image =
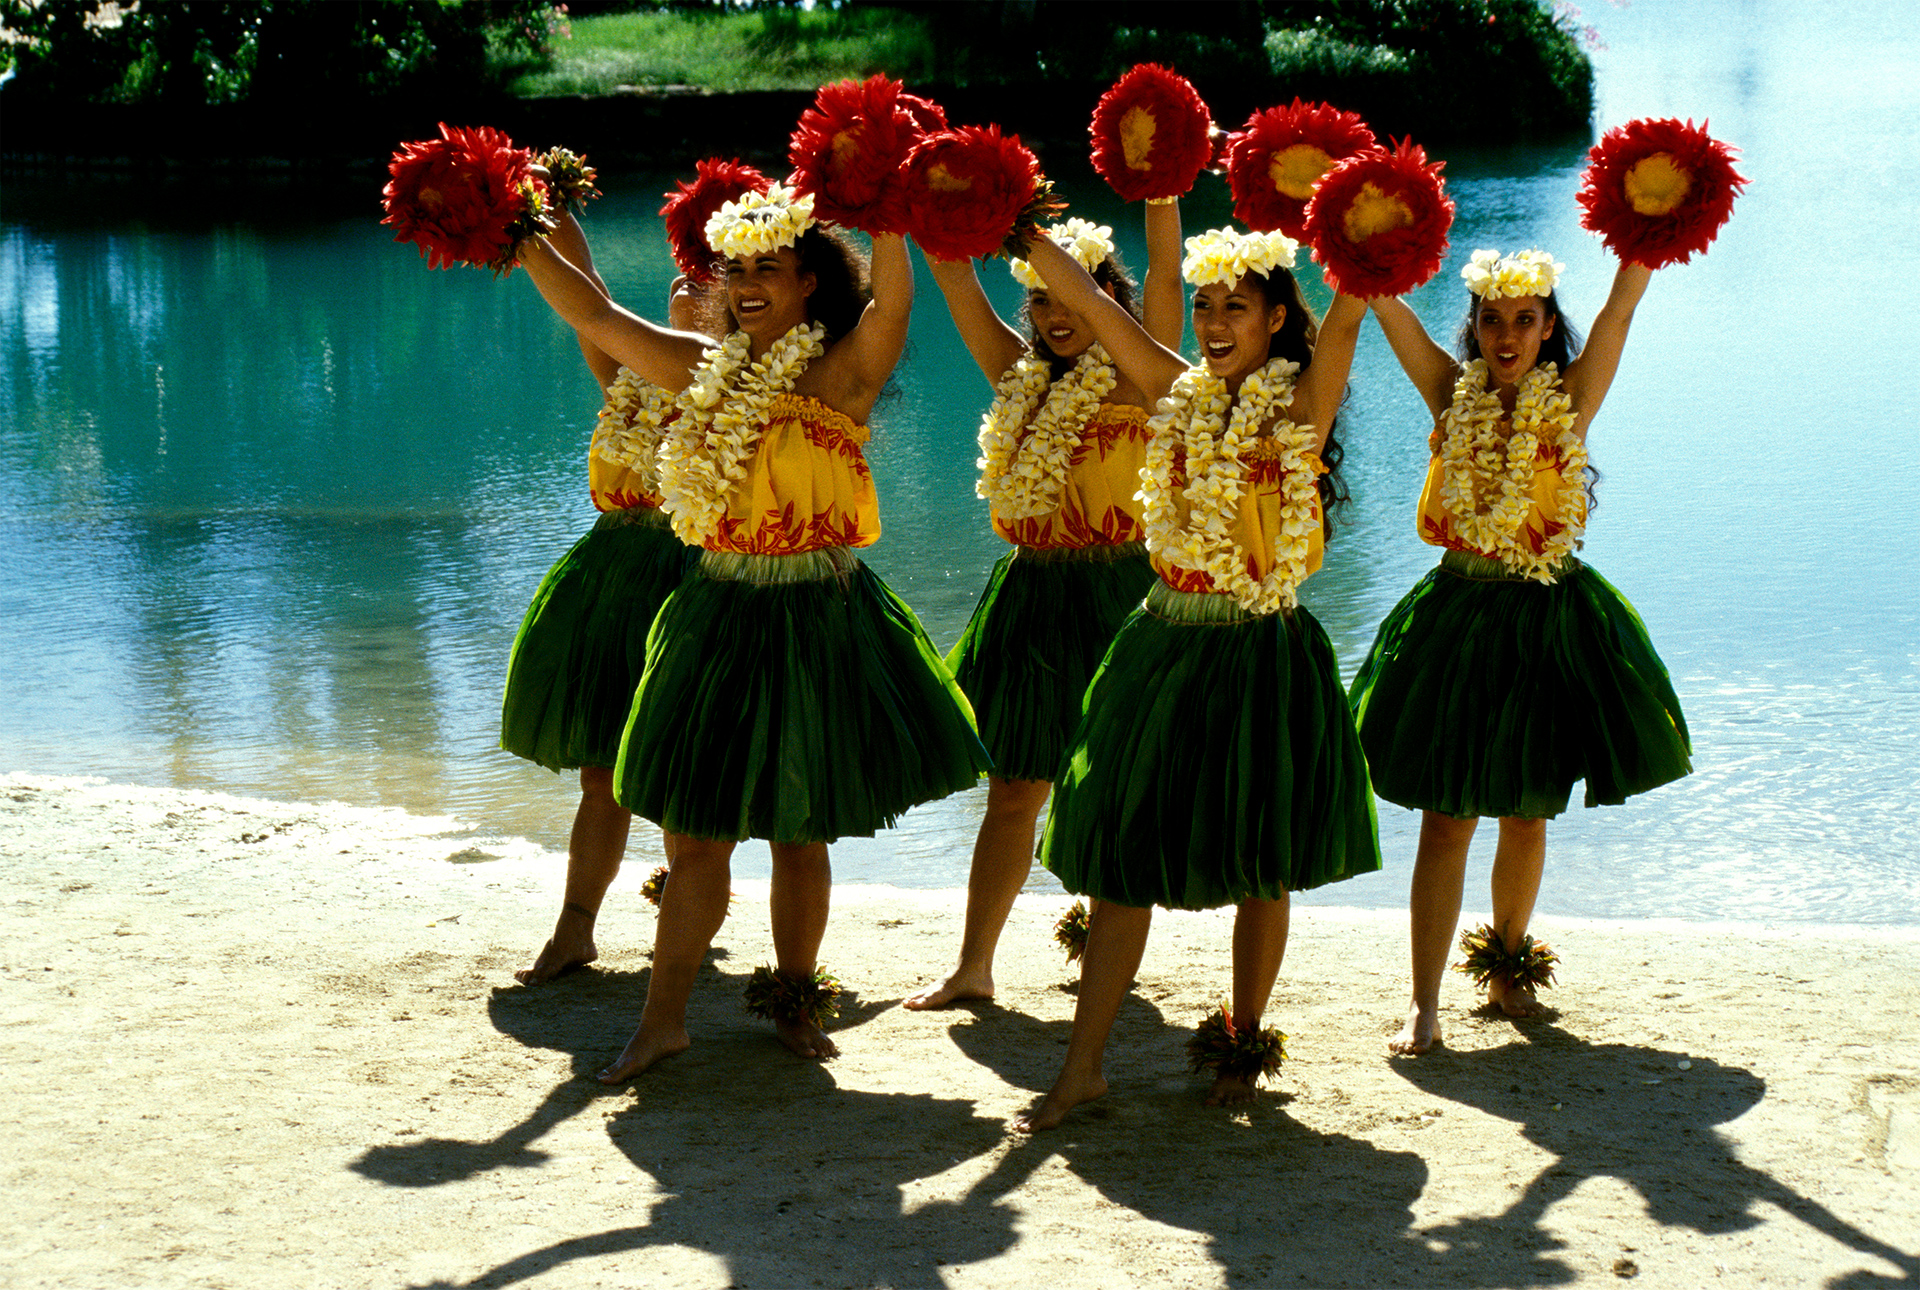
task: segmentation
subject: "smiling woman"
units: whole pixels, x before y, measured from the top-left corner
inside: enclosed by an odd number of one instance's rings
[[[642,1024],[602,1081],[620,1082],[690,1045],[683,1023],[696,974],[729,905],[731,851],[747,836],[773,843],[773,935],[779,970],[752,995],[795,1054],[825,1059],[838,1051],[820,1025],[832,1013],[830,981],[816,963],[831,896],[827,842],[888,827],[909,807],[971,786],[987,764],[964,700],[911,612],[852,552],[879,538],[878,506],[864,454],[865,420],[902,351],[911,301],[911,270],[899,235],[875,236],[870,288],[852,247],[813,225],[810,200],[778,185],[724,204],[707,224],[707,239],[725,259],[725,306],[731,328],[722,344],[656,326],[613,304],[540,239],[527,245],[523,263],[544,297],[573,328],[625,365],[679,395],[683,414],[660,446],[663,504],[682,538],[704,549],[698,567],[660,610],[614,774],[619,802],[666,830],[672,855]]]

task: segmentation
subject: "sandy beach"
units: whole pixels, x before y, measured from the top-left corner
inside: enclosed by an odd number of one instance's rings
[[[1405,932],[1399,914],[1300,908],[1270,1019],[1290,1034],[1280,1080],[1241,1113],[1205,1109],[1181,1051],[1188,1030],[1227,984],[1227,916],[1162,914],[1109,1053],[1110,1096],[1032,1141],[1004,1128],[1052,1080],[1070,1023],[1073,974],[1049,935],[1062,900],[1023,897],[1001,947],[999,1000],[932,1015],[903,1012],[898,1000],[946,966],[957,944],[960,893],[841,888],[823,957],[853,994],[836,1034],[844,1055],[821,1066],[790,1057],[739,1006],[745,975],[769,956],[764,886],[744,881],[693,1002],[694,1049],[619,1090],[590,1081],[632,1031],[644,989],[653,912],[637,896],[645,862],[630,862],[603,914],[598,967],[531,991],[511,980],[546,933],[564,861],[528,843],[478,837],[452,820],[336,805],[294,805],[17,773],[0,776],[0,856],[10,887],[4,922],[3,1283],[17,1287],[473,1286],[1489,1286],[1605,1283],[1867,1287],[1920,1282],[1920,932],[1536,921],[1565,959],[1548,1018],[1523,1024],[1478,1012],[1464,978],[1447,985],[1448,1048],[1413,1061],[1385,1056],[1404,1003]]]

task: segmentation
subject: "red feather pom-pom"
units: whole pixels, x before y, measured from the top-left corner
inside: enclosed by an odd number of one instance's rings
[[[694,181],[678,181],[660,211],[677,267],[690,279],[703,284],[714,280],[713,264],[718,257],[706,240],[705,226],[719,207],[747,192],[766,192],[770,180],[755,168],[735,160],[710,158],[697,161]]]
[[[1657,269],[1704,252],[1730,217],[1733,199],[1748,181],[1733,169],[1734,148],[1707,135],[1705,121],[1699,127],[1673,119],[1640,118],[1608,132],[1592,150],[1578,197],[1584,227],[1601,235],[1606,246],[1623,261]]]
[[[390,160],[390,178],[382,191],[384,223],[396,228],[396,241],[416,243],[434,269],[466,264],[488,267],[498,274],[512,270],[514,248],[522,240],[553,229],[547,186],[531,175],[532,151],[516,147],[504,132],[487,127],[462,128],[439,124],[440,138],[404,143]]]
[[[1324,175],[1309,206],[1304,230],[1329,284],[1347,295],[1365,298],[1403,294],[1435,276],[1445,256],[1456,204],[1446,195],[1441,175],[1445,162],[1429,163],[1422,147],[1403,140],[1390,152],[1379,147],[1344,160]]]
[[[1093,166],[1122,199],[1129,201],[1180,196],[1189,191],[1200,171],[1213,159],[1212,122],[1207,107],[1191,83],[1171,70],[1149,62],[1132,67],[1097,102],[1090,128]]]
[[[790,139],[789,160],[794,168],[791,181],[799,192],[813,194],[815,218],[874,233],[899,232],[904,229],[896,178],[906,154],[928,131],[922,120],[938,120],[944,128],[944,113],[930,101],[904,94],[900,83],[878,74],[860,82],[848,80],[821,87],[812,106],[803,113]]]
[[[923,135],[949,129],[948,120],[944,109],[935,101],[902,91],[898,97],[899,106],[911,116]]]
[[[1226,165],[1229,184],[1235,198],[1234,215],[1240,223],[1255,231],[1279,230],[1298,240],[1305,240],[1306,207],[1323,175],[1339,161],[1378,146],[1374,134],[1357,114],[1322,103],[1304,103],[1297,97],[1291,105],[1255,112],[1242,129],[1227,137]]]
[[[1025,237],[1039,222],[1064,208],[1041,175],[1036,157],[1014,136],[1002,136],[997,125],[961,128],[929,134],[908,156],[903,188],[904,212],[909,231],[927,254],[937,259],[958,260],[988,256],[1007,249],[1010,242],[1024,246]]]

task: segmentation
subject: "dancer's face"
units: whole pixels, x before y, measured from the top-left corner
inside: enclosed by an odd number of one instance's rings
[[[1095,342],[1095,338],[1084,317],[1057,300],[1045,287],[1029,290],[1027,301],[1028,314],[1036,335],[1054,356],[1061,359],[1076,359]],[[1103,289],[1111,296],[1112,288],[1103,284]]]
[[[1512,387],[1538,361],[1541,345],[1552,334],[1555,320],[1547,315],[1542,299],[1538,295],[1481,300],[1475,307],[1474,330],[1481,356],[1488,364],[1491,385]]]
[[[737,325],[751,336],[774,339],[807,320],[807,300],[816,288],[815,275],[801,270],[799,257],[792,248],[783,247],[776,250],[726,261],[726,286],[729,306]]]
[[[1263,365],[1269,357],[1270,337],[1279,330],[1287,314],[1285,305],[1269,305],[1259,282],[1249,275],[1232,284],[1210,283],[1198,289],[1192,304],[1192,322],[1202,357],[1209,370],[1236,391],[1240,380]]]

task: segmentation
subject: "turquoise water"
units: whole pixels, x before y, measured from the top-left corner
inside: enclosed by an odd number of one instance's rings
[[[372,194],[280,189],[239,194],[10,176],[0,196],[0,768],[453,812],[485,829],[563,845],[573,786],[495,750],[498,687],[514,625],[541,572],[591,522],[583,455],[597,396],[570,340],[524,280],[430,272],[372,222]],[[1903,369],[1916,327],[1918,40],[1902,6],[1666,5],[1588,11],[1610,47],[1596,54],[1603,122],[1651,114],[1710,118],[1715,133],[1741,145],[1752,187],[1709,256],[1657,276],[1591,445],[1605,479],[1585,554],[1638,605],[1672,670],[1695,734],[1697,774],[1621,808],[1571,812],[1553,827],[1542,910],[1567,915],[1915,924],[1920,918],[1920,813],[1910,792],[1920,755],[1920,399]],[[942,647],[956,637],[999,546],[972,491],[975,425],[988,393],[924,276],[899,394],[878,412],[873,452],[887,530],[869,560],[915,606]],[[1435,559],[1411,529],[1429,427],[1416,397],[1369,326],[1342,427],[1356,504],[1307,596],[1350,672],[1383,614]],[[1457,264],[1476,246],[1546,245],[1570,265],[1567,305],[1584,322],[1605,296],[1607,258],[1575,221],[1581,147],[1452,154],[1455,264],[1412,300],[1438,335],[1457,321]],[[977,792],[918,810],[892,834],[835,849],[843,879],[959,886],[982,802]],[[598,259],[618,297],[648,310],[672,273],[653,213],[669,175],[614,180],[589,219]],[[1402,904],[1415,820],[1382,804],[1386,872],[1307,896],[1314,903]],[[1076,211],[1112,223],[1139,265],[1138,215],[1056,159]],[[1185,212],[1192,231],[1226,217],[1225,190],[1209,177]],[[1019,293],[996,265],[989,286],[1009,309]],[[739,872],[764,871],[763,852],[746,847]]]

